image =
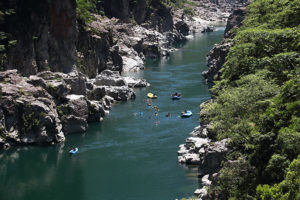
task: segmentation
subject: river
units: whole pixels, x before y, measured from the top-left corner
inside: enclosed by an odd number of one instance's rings
[[[67,136],[67,141],[63,144],[51,146],[36,146],[14,147],[0,153],[0,200],[67,200],[160,200],[172,200],[190,196],[198,186],[197,169],[192,167],[188,168],[177,163],[177,155],[178,145],[183,143],[189,132],[199,124],[199,105],[210,97],[207,86],[202,83],[201,72],[206,69],[206,56],[210,49],[223,38],[224,29],[221,28],[213,33],[197,34],[194,39],[182,44],[179,50],[172,53],[167,59],[153,60],[147,61],[145,70],[134,74],[125,74],[147,79],[151,86],[143,89],[136,89],[136,99],[131,101],[114,105],[110,114],[102,123],[89,124],[89,130],[84,134],[78,134]],[[147,92],[154,92],[159,97],[152,101],[149,107],[145,101]],[[186,109],[192,110],[194,116],[184,119],[179,117],[181,111]],[[171,100],[170,94],[177,91],[182,93],[183,99],[175,101]],[[79,147],[79,153],[73,157],[67,153],[73,145]],[[154,116],[154,105],[159,108],[158,116]],[[170,117],[164,116],[170,111]]]

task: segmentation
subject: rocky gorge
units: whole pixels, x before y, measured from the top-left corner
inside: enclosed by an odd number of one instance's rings
[[[233,7],[243,5],[243,1],[237,3],[229,1],[192,1],[193,15],[188,14],[182,9],[169,7],[158,2],[151,4],[154,8],[153,13],[148,13],[146,1],[140,1],[131,9],[128,1],[116,2],[104,1],[104,10],[107,17],[96,13],[92,15],[92,21],[87,23],[83,22],[76,13],[76,2],[72,0],[62,2],[54,0],[46,4],[33,0],[27,4],[16,0],[3,3],[4,11],[13,10],[12,14],[3,15],[5,20],[0,23],[1,28],[7,36],[2,42],[4,48],[1,52],[1,121],[0,145],[4,147],[19,144],[54,143],[65,141],[65,135],[80,132],[87,131],[88,122],[101,121],[114,101],[125,101],[135,97],[132,87],[145,87],[149,85],[145,80],[136,80],[120,76],[125,71],[137,71],[144,68],[145,58],[156,58],[168,55],[170,51],[174,51],[173,45],[177,42],[187,39],[190,33],[212,31],[212,25],[225,22]],[[121,12],[114,10],[114,3],[120,3]]]

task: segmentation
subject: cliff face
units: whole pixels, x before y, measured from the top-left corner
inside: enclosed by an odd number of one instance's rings
[[[231,39],[235,36],[232,32],[233,29],[236,28],[240,27],[245,16],[245,9],[246,8],[242,7],[240,8],[234,9],[233,13],[229,16],[224,34],[224,38],[220,43],[215,45],[212,50],[208,53],[207,58],[207,62],[208,70],[202,72],[202,74],[206,82],[213,82],[213,81],[218,79],[220,75],[220,70],[223,66],[225,62],[225,59],[228,53],[231,46]]]
[[[7,17],[6,23],[2,26],[5,32],[17,41],[16,45],[10,48],[7,53],[8,57],[5,69],[17,69],[23,75],[27,76],[41,71],[48,70],[67,73],[73,70],[75,66],[76,54],[77,27],[76,16],[76,4],[75,0],[67,0],[65,1],[55,0],[44,2],[36,0],[23,1],[19,0],[11,0],[13,1],[4,2],[4,7],[15,10],[15,14]]]

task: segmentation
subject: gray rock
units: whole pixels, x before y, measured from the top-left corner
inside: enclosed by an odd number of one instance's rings
[[[13,144],[21,144],[44,143],[61,142],[65,140],[64,134],[62,132],[62,126],[55,108],[55,103],[49,94],[42,87],[34,87],[34,85],[27,83],[23,77],[19,76],[16,71],[10,71],[6,72],[0,72],[0,80],[7,80],[0,83],[1,92],[0,103],[0,123],[2,130],[2,140],[7,141]]]
[[[83,95],[85,96],[86,94],[86,79],[82,73],[75,71],[73,71],[69,73],[68,76],[64,77],[64,79],[65,83],[69,86],[70,90],[70,94]]]
[[[206,200],[208,196],[208,193],[206,188],[204,186],[203,188],[195,190],[194,195],[201,199],[202,200]]]
[[[95,84],[99,86],[127,86],[127,85],[123,77],[120,76],[119,72],[109,70],[105,70],[102,72],[96,78],[96,80]]]
[[[88,117],[87,122],[98,122],[102,120],[105,115],[105,111],[101,103],[102,102],[96,101],[87,101],[88,109],[89,113],[88,111]]]
[[[207,26],[202,28],[204,29],[201,31],[202,33],[209,32],[213,32],[214,31],[214,27],[212,26]]]
[[[108,96],[112,97],[114,100],[119,101],[126,101],[130,99],[134,99],[135,97],[135,92],[134,94],[133,90],[126,86],[116,87],[118,86],[113,87],[109,86],[99,86],[101,89],[101,87],[105,90],[105,94]]]
[[[234,36],[230,30],[240,27],[245,16],[245,8],[243,7],[239,7],[241,8],[234,9],[233,13],[229,16],[226,27],[223,40],[220,44],[216,44],[212,50],[211,50],[207,56],[207,62],[208,70],[203,72],[202,74],[206,82],[213,82],[214,80],[218,80],[218,79],[220,75],[220,70],[223,66],[225,62],[225,59],[227,55],[232,44],[231,40]]]
[[[222,41],[221,44],[216,44],[207,56],[207,63],[208,69],[207,71],[203,71],[202,74],[205,79],[206,82],[211,82],[218,79],[220,75],[220,70],[223,66],[225,62],[225,59],[228,53],[231,46],[231,42],[225,42],[225,40]]]
[[[130,77],[124,77],[124,79],[127,84],[130,88],[134,88],[147,87],[151,85],[148,83],[147,82],[145,79],[134,79]]]
[[[88,124],[87,126],[88,111],[88,107],[86,99],[83,95],[69,95],[66,97],[67,101],[66,103],[61,105],[57,108],[60,115],[60,119],[62,120],[63,128],[64,133],[67,134],[84,132],[87,130]]]
[[[206,175],[204,175],[201,180],[203,186],[207,186],[211,185],[212,181],[210,180],[209,179],[210,175],[208,174]]]
[[[102,99],[106,94],[106,92],[105,87],[101,86],[97,86],[93,87],[93,89],[88,91],[87,94],[88,99],[90,100],[94,100],[98,101]]]
[[[189,35],[189,30],[190,30],[188,25],[187,23],[183,21],[180,21],[176,23],[175,26],[179,33],[183,34],[184,36]]]
[[[200,166],[199,167],[199,175],[204,174],[211,174],[216,172],[220,169],[221,165],[222,160],[223,162],[224,157],[228,151],[227,144],[230,141],[227,139],[223,139],[223,140],[212,143],[205,149],[205,153],[201,155],[200,156],[202,161]]]

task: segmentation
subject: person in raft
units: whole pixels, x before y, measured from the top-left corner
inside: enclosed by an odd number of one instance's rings
[[[181,94],[176,92],[171,96],[179,96],[177,97],[181,96]]]

